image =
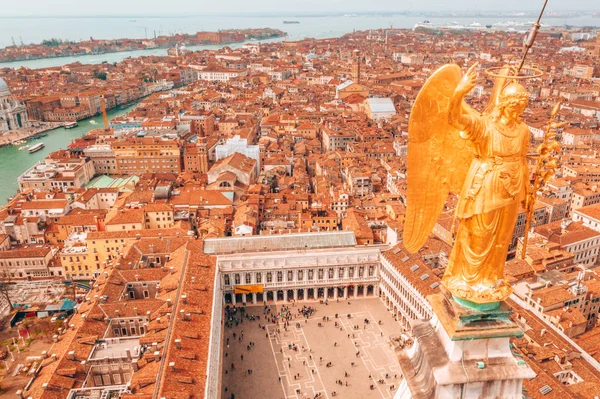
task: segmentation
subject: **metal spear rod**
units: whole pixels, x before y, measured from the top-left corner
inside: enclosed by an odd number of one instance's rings
[[[533,45],[535,41],[538,32],[541,26],[540,22],[548,2],[548,0],[545,0],[541,11],[536,23],[532,27],[528,36],[525,46],[525,50],[515,75],[517,76],[524,65],[527,56],[529,51]]]

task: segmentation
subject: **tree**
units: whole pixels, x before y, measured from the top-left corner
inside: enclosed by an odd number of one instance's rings
[[[96,79],[105,80],[107,79],[107,75],[106,72],[102,71],[98,72],[99,71],[94,71],[94,76]]]
[[[55,38],[50,38],[52,39],[43,40],[41,44],[46,46],[53,47],[58,47],[63,41],[59,39]]]

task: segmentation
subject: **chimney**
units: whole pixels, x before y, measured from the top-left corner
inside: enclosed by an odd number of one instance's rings
[[[185,312],[182,308],[182,310],[180,310],[180,315],[182,320],[185,320]]]
[[[154,351],[154,357],[155,361],[158,361],[156,362],[160,361],[160,352],[158,351]]]
[[[136,307],[134,307],[133,312],[134,310],[134,315],[137,316],[138,316],[138,308]]]
[[[181,349],[181,339],[176,339],[175,342],[175,346],[177,349]]]
[[[70,360],[75,360],[75,353],[74,351],[70,351],[69,353],[68,351],[67,358]]]
[[[172,298],[167,298],[166,303],[168,304],[166,305],[170,307],[172,306],[171,299]]]
[[[183,303],[186,304],[187,302],[187,295],[185,294],[184,293],[181,297]]]
[[[175,273],[174,269],[175,268],[171,266],[169,269],[170,269],[170,273],[173,274]]]
[[[175,362],[170,362],[169,365],[169,370],[171,371],[175,371]]]
[[[157,351],[157,342],[153,342],[151,346],[151,348],[153,351]]]

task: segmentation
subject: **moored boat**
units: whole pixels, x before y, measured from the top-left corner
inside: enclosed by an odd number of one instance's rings
[[[67,129],[69,129],[74,128],[78,126],[78,123],[75,121],[71,122],[69,122],[65,123],[64,127]]]

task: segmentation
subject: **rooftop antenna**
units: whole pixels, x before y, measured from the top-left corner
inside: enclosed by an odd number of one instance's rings
[[[24,46],[23,39],[22,41],[22,36],[20,36],[20,40],[21,46]]]

